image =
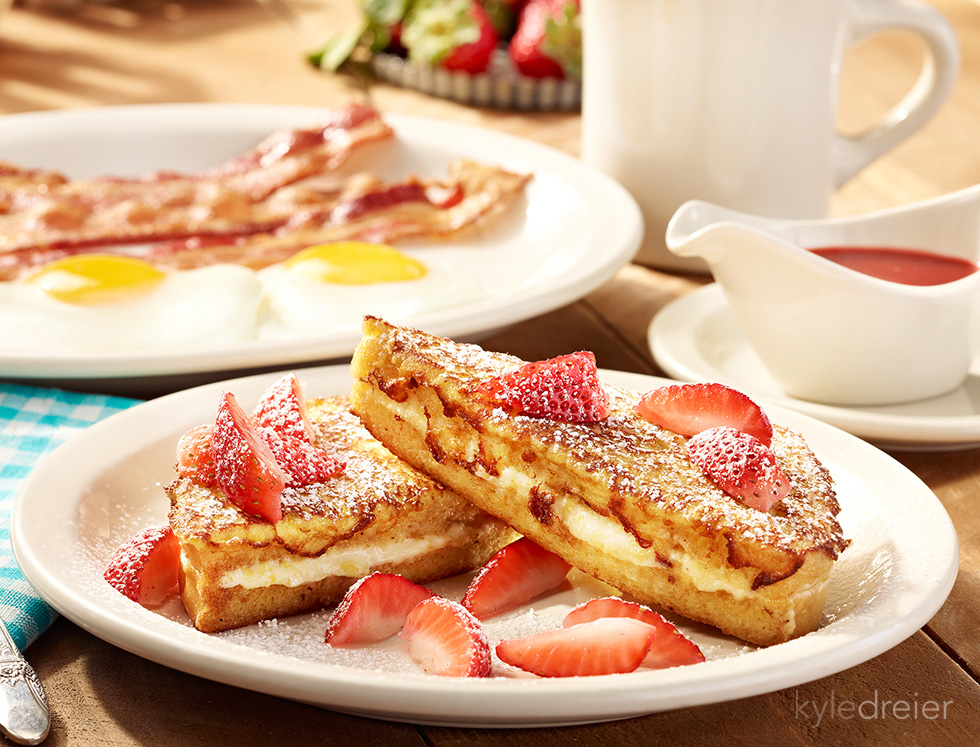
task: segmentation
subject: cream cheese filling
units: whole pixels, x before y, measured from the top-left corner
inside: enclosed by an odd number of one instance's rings
[[[735,580],[722,577],[714,570],[705,568],[691,556],[676,552],[660,552],[660,558],[655,550],[641,547],[631,535],[614,519],[599,514],[575,499],[563,496],[554,502],[553,509],[574,537],[609,555],[638,566],[663,567],[662,557],[666,557],[674,569],[687,576],[698,590],[706,592],[726,592],[738,600],[753,595],[746,582],[741,584]]]
[[[379,566],[395,563],[405,563],[446,546],[458,539],[468,530],[463,524],[454,524],[444,533],[417,538],[409,538],[368,544],[343,545],[330,548],[320,555],[309,557],[296,557],[288,560],[266,561],[228,571],[220,579],[219,586],[223,588],[240,587],[251,589],[278,585],[293,587],[318,581],[329,576],[340,576],[356,578],[366,575]]]

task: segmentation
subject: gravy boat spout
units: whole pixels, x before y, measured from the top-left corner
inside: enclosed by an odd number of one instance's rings
[[[980,190],[979,186],[913,205],[848,218],[809,220],[778,220],[749,215],[698,200],[682,204],[668,225],[666,243],[671,252],[682,257],[699,257],[708,263],[751,347],[782,389],[792,397],[839,405],[882,405],[926,399],[949,392],[964,383],[980,343],[978,308],[980,304],[980,271],[940,285],[912,285],[873,277],[816,254],[811,249],[833,247],[909,248],[976,263],[980,257]]]

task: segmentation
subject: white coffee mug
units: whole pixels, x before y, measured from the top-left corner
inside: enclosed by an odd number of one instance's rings
[[[701,199],[749,213],[782,218],[825,218],[833,190],[923,125],[947,97],[958,71],[959,48],[951,26],[937,11],[915,0],[582,0],[583,48],[582,159],[620,181],[636,198],[644,214],[647,232],[636,261],[667,269],[702,271],[707,267],[701,260],[675,257],[664,246],[664,229],[675,210],[689,199]],[[890,29],[911,32],[923,38],[928,53],[917,84],[877,126],[858,136],[843,136],[835,130],[841,60],[847,45],[872,33]]]

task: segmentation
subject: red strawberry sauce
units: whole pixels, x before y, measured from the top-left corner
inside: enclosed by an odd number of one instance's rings
[[[810,249],[813,253],[859,272],[882,279],[907,285],[928,286],[949,283],[967,276],[979,270],[978,264],[956,257],[947,256],[924,250],[883,247],[846,247],[825,247]]]

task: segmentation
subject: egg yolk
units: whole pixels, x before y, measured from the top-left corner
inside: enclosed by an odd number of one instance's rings
[[[363,242],[347,241],[315,246],[305,249],[284,262],[286,269],[320,282],[344,284],[362,284],[413,280],[424,276],[427,271],[424,265],[390,246]]]
[[[146,293],[162,282],[167,274],[148,263],[134,258],[110,255],[86,254],[60,259],[48,264],[26,279],[26,283],[37,287],[48,296],[63,302],[78,305],[96,305],[126,300]]]

